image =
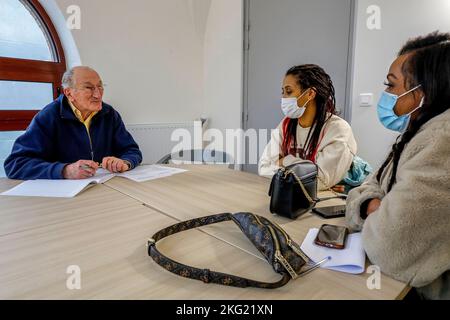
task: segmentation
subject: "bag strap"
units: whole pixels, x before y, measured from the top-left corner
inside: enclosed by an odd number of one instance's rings
[[[293,170],[285,170],[285,176],[291,174],[292,174],[295,179],[298,183],[309,203],[310,206],[316,205],[317,203],[333,199],[341,199],[346,200],[347,196],[343,194],[338,193],[333,190],[326,185],[319,175],[317,175],[317,178],[329,189],[327,190],[331,192],[335,195],[332,197],[321,198],[313,199],[312,197],[308,192],[306,188],[299,177],[298,176]],[[321,170],[319,166],[319,170]]]
[[[318,199],[313,199],[309,193],[301,180],[296,173],[292,170],[286,170],[284,171],[285,177],[290,174],[293,176],[298,183],[303,193],[307,199],[310,205],[311,206],[316,204],[317,200]]]
[[[283,274],[282,278],[278,281],[273,283],[267,283],[248,279],[228,274],[212,271],[208,269],[200,269],[182,264],[171,259],[162,254],[156,247],[156,243],[162,239],[177,233],[200,227],[227,221],[234,221],[232,213],[222,213],[224,214],[214,215],[182,222],[157,232],[152,238],[148,240],[148,253],[156,263],[167,270],[180,276],[203,281],[205,283],[213,283],[223,285],[243,288],[250,287],[269,289],[273,289],[281,287],[288,283],[291,277],[287,272]]]

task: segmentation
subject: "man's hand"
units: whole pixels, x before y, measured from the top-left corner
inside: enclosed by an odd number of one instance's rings
[[[94,176],[98,168],[98,164],[96,162],[88,160],[80,160],[77,162],[66,166],[63,171],[63,175],[64,179],[78,180],[83,179],[89,178]]]
[[[119,159],[115,157],[105,157],[102,162],[102,168],[107,170],[113,173],[120,173],[128,171],[130,169],[127,163],[123,160]]]
[[[367,209],[367,216],[368,216],[378,210],[381,204],[381,200],[379,199],[372,199],[369,203]]]

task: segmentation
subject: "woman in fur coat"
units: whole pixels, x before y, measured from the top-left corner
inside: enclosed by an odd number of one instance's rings
[[[362,231],[363,245],[370,261],[375,265],[379,266],[382,272],[415,288],[420,297],[428,299],[450,299],[450,99],[450,35],[436,32],[427,36],[411,40],[401,50],[398,57],[393,63],[387,76],[386,91],[382,94],[378,107],[378,113],[381,123],[388,129],[402,133],[387,159],[377,173],[360,187],[351,191],[348,198],[346,220],[349,227],[354,231]]]

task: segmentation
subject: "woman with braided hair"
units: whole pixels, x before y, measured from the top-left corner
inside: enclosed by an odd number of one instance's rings
[[[357,151],[357,146],[351,129],[348,123],[336,115],[336,109],[335,90],[330,76],[320,67],[316,65],[299,65],[291,68],[286,74],[283,85],[282,92],[283,97],[281,107],[283,112],[286,117],[272,134],[271,141],[266,147],[259,163],[259,172],[260,176],[272,177],[281,166],[289,166],[300,160],[311,160],[319,166],[319,190],[325,190],[333,187],[342,180],[352,165],[353,158]]]
[[[420,297],[431,299],[450,299],[450,99],[450,34],[435,33],[411,40],[401,49],[398,57],[393,63],[387,77],[387,90],[383,93],[378,106],[379,119],[386,128],[402,133],[385,162],[376,174],[360,187],[351,191],[348,198],[346,218],[348,226],[355,231],[362,230],[363,245],[371,262],[380,267],[382,272],[415,288]]]

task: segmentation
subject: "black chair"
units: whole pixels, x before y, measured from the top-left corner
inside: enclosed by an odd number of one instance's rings
[[[156,164],[168,164],[172,163],[191,164],[228,164],[230,169],[234,167],[234,161],[231,156],[226,153],[221,151],[211,150],[182,150],[175,153],[169,154],[160,159]]]

